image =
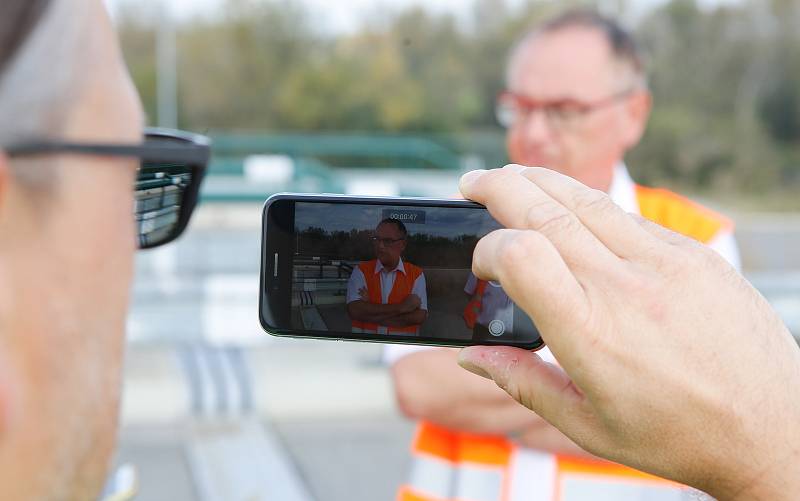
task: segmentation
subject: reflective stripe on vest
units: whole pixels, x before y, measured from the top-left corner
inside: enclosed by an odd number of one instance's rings
[[[476,501],[505,501],[506,497],[508,478],[506,469],[512,449],[511,443],[500,437],[475,435],[456,432],[428,423],[424,423],[418,429],[412,445],[414,459],[408,484],[404,485],[398,494],[398,501],[439,501],[443,500]]]
[[[547,501],[553,500],[568,501],[635,499],[678,500],[686,494],[684,486],[610,462],[564,456],[553,456],[554,468],[545,468],[535,472],[526,472],[532,483],[553,485],[537,490],[547,492],[551,498],[545,499],[533,492],[536,488],[512,487],[511,471],[517,473],[515,462],[524,459],[526,451],[517,447],[503,437],[456,432],[427,422],[421,422],[412,449],[414,455],[409,482],[399,490],[397,501]],[[542,478],[543,473],[549,473],[548,478]],[[597,493],[587,498],[587,492]]]
[[[610,462],[541,453],[520,448],[503,437],[487,437],[457,432],[422,421],[419,426],[412,450],[414,463],[410,482],[401,488],[398,494],[399,501],[472,501],[486,494],[486,499],[506,501],[626,501],[634,500],[675,501],[687,499],[691,490],[684,486]],[[721,230],[732,230],[733,224],[724,217],[669,191],[635,186],[641,215],[672,230],[708,244]],[[481,472],[502,470],[502,487],[498,488],[495,477],[473,474],[480,466]],[[470,479],[470,491],[453,484],[465,477]],[[462,466],[466,466],[465,474],[461,476]],[[537,492],[536,486],[546,485]]]
[[[467,463],[453,463],[433,457],[419,456],[413,465],[406,491],[417,499],[441,499],[445,500],[456,499],[466,501],[502,501],[501,497],[504,478],[504,466],[488,467],[484,465]]]
[[[615,463],[557,455],[556,459],[557,463],[554,499],[561,501],[612,501],[627,500],[682,501],[687,498],[687,487]]]
[[[422,273],[421,268],[407,262],[403,262],[405,273],[398,270],[395,274],[394,283],[386,304],[399,304],[412,292],[415,281]],[[380,273],[376,273],[377,259],[360,263],[358,266],[365,278],[369,302],[375,304],[383,304],[381,288]],[[362,332],[378,332],[379,324],[377,324],[352,320],[352,328]],[[405,327],[387,327],[389,333],[416,333],[420,325],[412,325]]]

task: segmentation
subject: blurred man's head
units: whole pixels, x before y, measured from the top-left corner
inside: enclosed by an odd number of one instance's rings
[[[392,270],[398,265],[400,258],[406,247],[407,241],[407,230],[404,224],[400,220],[392,218],[388,218],[381,221],[376,228],[373,240],[376,256],[386,269]]]
[[[3,152],[18,142],[49,139],[96,142],[131,143],[141,142],[142,118],[141,107],[119,53],[118,44],[101,0],[3,0],[0,10],[0,278],[0,499],[94,499],[105,475],[116,430],[125,317],[135,244],[132,210],[136,160],[61,154],[51,154],[10,159]]]
[[[526,35],[512,50],[507,69],[507,92],[499,98],[498,113],[508,127],[507,146],[511,162],[527,165],[545,166],[571,176],[594,188],[608,190],[614,167],[622,159],[626,151],[638,143],[644,131],[650,108],[650,98],[640,57],[630,36],[614,22],[591,11],[571,11],[544,24]]]

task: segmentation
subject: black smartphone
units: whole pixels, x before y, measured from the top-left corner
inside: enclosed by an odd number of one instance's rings
[[[544,344],[533,322],[505,293],[498,283],[479,280],[471,272],[472,254],[479,239],[500,226],[483,206],[469,201],[444,199],[366,197],[336,195],[278,194],[268,198],[263,210],[259,317],[264,331],[279,336],[448,346],[487,345],[508,345],[531,349],[541,348]]]

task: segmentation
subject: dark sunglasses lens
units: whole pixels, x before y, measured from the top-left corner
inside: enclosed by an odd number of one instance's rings
[[[188,188],[192,185],[193,170],[189,166],[164,163],[142,163],[135,186],[135,215],[138,231],[139,248],[155,247],[167,242],[176,237],[182,222],[182,207],[186,200]]]

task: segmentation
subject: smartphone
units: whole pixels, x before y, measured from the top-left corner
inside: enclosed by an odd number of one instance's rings
[[[479,280],[471,273],[472,255],[479,238],[500,227],[484,206],[469,201],[445,199],[366,197],[336,195],[278,194],[268,199],[263,207],[259,315],[263,330],[278,336],[443,346],[508,345],[534,350],[545,345],[532,320],[508,297],[498,283]]]

